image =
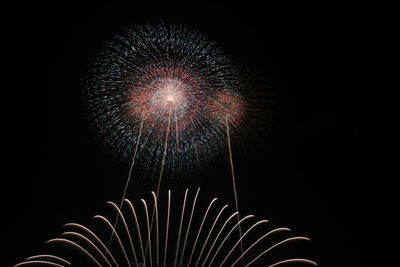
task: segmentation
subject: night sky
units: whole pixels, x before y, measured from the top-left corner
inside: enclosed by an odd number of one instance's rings
[[[199,31],[218,43],[237,64],[266,79],[274,98],[273,118],[266,134],[249,142],[233,144],[240,207],[244,214],[256,214],[258,218],[267,218],[276,225],[290,227],[294,233],[312,238],[305,255],[325,266],[388,266],[374,262],[387,256],[375,252],[390,225],[391,217],[386,214],[393,196],[385,192],[395,175],[387,175],[380,163],[386,155],[387,141],[384,112],[392,110],[394,99],[389,92],[395,89],[394,80],[398,73],[398,62],[395,51],[399,48],[399,39],[395,32],[395,9],[375,1],[361,1],[350,4],[346,1],[299,1],[295,4],[285,1],[276,1],[265,6],[253,5],[246,1],[235,4],[188,2],[181,4],[131,1],[131,5],[117,4],[73,5],[69,3],[18,5],[2,10],[9,15],[3,25],[6,29],[2,34],[7,71],[2,86],[2,103],[3,161],[1,189],[2,205],[1,239],[4,246],[0,266],[9,266],[43,250],[45,241],[61,233],[63,224],[69,222],[87,223],[92,216],[103,209],[107,200],[117,201],[120,197],[129,166],[119,164],[94,141],[82,103],[82,79],[90,59],[100,44],[132,24],[159,23],[184,25]],[[165,180],[164,187],[182,193],[187,186],[193,190],[201,185],[205,197],[218,196],[224,202],[233,204],[227,159],[223,156],[189,177]],[[128,198],[148,197],[154,181],[137,179],[128,192]],[[383,225],[388,227],[377,231]]]

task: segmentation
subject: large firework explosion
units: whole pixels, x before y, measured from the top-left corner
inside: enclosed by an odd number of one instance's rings
[[[131,161],[134,155],[147,173],[158,172],[158,167],[165,153],[165,171],[175,174],[180,170],[189,170],[213,157],[223,149],[225,134],[218,123],[215,123],[215,115],[220,116],[227,106],[220,102],[226,100],[223,96],[239,95],[238,76],[234,66],[217,45],[196,31],[190,31],[183,27],[159,25],[161,26],[137,26],[117,36],[103,45],[93,62],[85,80],[85,101],[89,111],[90,120],[105,147],[112,152],[118,160]],[[229,119],[237,125],[239,117],[230,115]]]
[[[284,251],[287,246],[294,242],[309,241],[306,237],[291,235],[291,229],[284,227],[272,227],[267,220],[256,220],[253,215],[243,216],[239,223],[235,220],[237,212],[229,211],[228,205],[221,205],[216,197],[209,202],[199,201],[199,188],[195,194],[189,194],[187,189],[184,196],[176,197],[169,190],[165,198],[158,199],[153,191],[151,201],[141,200],[134,204],[126,198],[124,209],[119,209],[117,205],[112,202],[108,202],[113,211],[118,213],[120,220],[116,228],[112,226],[112,222],[106,216],[98,215],[94,216],[94,224],[90,227],[75,223],[68,223],[64,225],[66,230],[58,237],[47,241],[48,249],[53,248],[55,253],[40,254],[29,258],[14,266],[55,266],[60,267],[72,265],[77,266],[130,266],[134,267],[157,266],[185,267],[192,266],[210,267],[215,266],[267,266],[271,267],[284,266],[290,263],[305,266],[317,266],[316,262],[296,256],[289,258],[277,258],[275,253]],[[243,226],[244,232],[241,238],[234,234],[239,226]],[[151,227],[150,210],[154,208],[155,212],[154,227]],[[106,244],[111,232],[115,237],[110,247]],[[242,241],[245,245],[242,252],[239,247]]]

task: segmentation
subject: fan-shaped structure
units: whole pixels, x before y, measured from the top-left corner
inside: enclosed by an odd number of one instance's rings
[[[128,266],[132,267],[159,266],[187,267],[192,266],[200,267],[223,266],[267,266],[272,267],[295,263],[317,266],[314,261],[295,257],[276,261],[267,259],[276,251],[295,241],[309,241],[307,237],[287,235],[292,231],[288,228],[271,228],[267,220],[255,220],[253,215],[243,216],[237,221],[237,212],[229,212],[228,205],[219,205],[217,198],[212,199],[207,205],[201,205],[208,202],[199,201],[199,188],[191,198],[187,189],[183,197],[174,198],[169,190],[166,197],[158,199],[153,191],[149,202],[142,199],[135,206],[130,200],[124,199],[124,207],[120,210],[114,202],[106,202],[112,209],[112,219],[117,214],[118,220],[114,229],[115,223],[100,214],[93,217],[98,223],[95,230],[76,223],[68,223],[64,225],[66,230],[58,237],[50,240],[45,243],[61,248],[60,255],[52,255],[46,254],[30,257],[15,266],[82,266]],[[242,227],[243,233],[240,238],[237,232],[239,225]],[[239,247],[239,243],[243,243],[243,253]]]

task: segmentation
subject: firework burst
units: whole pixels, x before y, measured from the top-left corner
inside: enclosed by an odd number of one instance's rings
[[[240,125],[246,115],[246,109],[247,105],[242,95],[237,91],[221,90],[211,98],[208,108],[208,112],[212,120],[220,124],[225,126],[227,122],[236,128]]]
[[[85,101],[89,111],[90,119],[104,146],[120,160],[130,160],[134,154],[136,144],[141,146],[137,152],[138,158],[148,170],[154,170],[161,160],[165,144],[167,143],[165,165],[167,171],[188,170],[217,154],[223,144],[223,132],[209,117],[210,99],[219,95],[222,91],[230,95],[235,95],[237,90],[237,74],[231,61],[226,57],[215,43],[209,41],[205,36],[182,27],[161,25],[156,27],[150,26],[138,26],[114,38],[103,46],[93,62],[85,80]]]

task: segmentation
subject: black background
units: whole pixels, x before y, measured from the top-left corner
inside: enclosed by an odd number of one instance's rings
[[[4,168],[1,183],[2,207],[2,244],[6,246],[1,261],[8,266],[40,251],[44,242],[60,233],[62,224],[73,221],[85,223],[104,206],[105,201],[119,199],[129,167],[119,165],[98,147],[88,127],[81,99],[81,78],[97,46],[130,25],[161,22],[185,25],[198,30],[217,42],[236,62],[268,77],[278,100],[276,116],[268,136],[243,156],[235,155],[240,203],[245,214],[253,213],[280,226],[287,226],[312,239],[311,257],[323,266],[388,266],[376,260],[384,260],[386,255],[378,255],[381,238],[388,235],[381,225],[389,226],[392,219],[386,212],[392,196],[385,191],[394,175],[385,173],[386,166],[381,164],[388,151],[386,116],[381,114],[392,111],[394,100],[391,93],[398,72],[396,52],[399,42],[394,20],[398,10],[378,1],[304,1],[267,3],[261,6],[246,1],[238,3],[218,3],[188,2],[180,4],[132,1],[129,5],[123,4],[19,4],[3,10],[6,14],[2,36],[6,71],[2,91],[2,120]],[[178,191],[187,186],[193,189],[200,184],[209,195],[222,196],[223,202],[232,203],[227,161],[224,157],[192,177],[168,181],[168,187]],[[128,193],[129,198],[148,197],[147,191],[143,192],[152,182],[137,180]]]

